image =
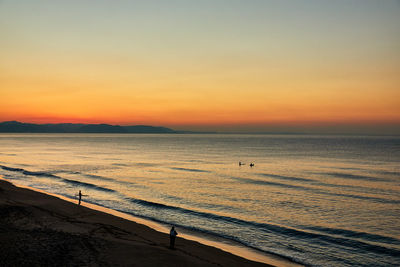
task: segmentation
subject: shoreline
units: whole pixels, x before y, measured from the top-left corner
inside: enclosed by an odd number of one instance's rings
[[[206,262],[210,263],[208,257],[217,261],[219,265],[228,266],[302,266],[285,258],[277,255],[265,253],[237,244],[233,241],[205,234],[194,232],[184,229],[178,229],[179,235],[176,249],[185,254],[185,264],[190,263],[196,265],[202,260],[201,266]],[[76,205],[76,200],[46,192],[42,190],[14,184],[7,180],[0,178],[0,195],[6,189],[12,191],[18,195],[23,194],[24,190],[30,191],[29,195],[34,194],[42,202],[46,202],[46,208],[50,203],[59,212],[60,206],[67,206],[73,212],[81,211],[85,208],[85,216],[93,216],[103,223],[106,221],[108,226],[114,227],[113,225],[122,223],[117,221],[122,220],[124,225],[132,229],[131,234],[138,230],[137,228],[147,228],[145,240],[152,236],[159,247],[156,250],[162,249],[164,253],[170,257],[177,252],[165,248],[168,246],[168,229],[166,225],[117,211],[93,204],[84,201],[81,206]],[[29,209],[30,201],[16,201],[25,208]],[[157,264],[151,256],[145,257],[141,255],[144,262],[147,260],[154,261],[149,265]],[[112,256],[105,262],[114,263],[115,259],[118,263],[119,259]],[[176,262],[161,261],[163,265],[176,265]],[[67,232],[70,233],[70,228],[75,228],[78,226],[73,224],[68,226]],[[0,204],[4,204],[3,199],[0,199]],[[211,250],[206,255],[204,250]],[[206,256],[205,258],[199,257],[198,254]],[[193,256],[187,259],[188,254]],[[65,232],[66,229],[62,228],[61,231]],[[51,217],[50,221],[56,219]],[[71,234],[76,234],[73,230]],[[153,254],[149,250],[148,254]],[[15,198],[12,202],[16,202]],[[54,202],[58,203],[56,206]]]

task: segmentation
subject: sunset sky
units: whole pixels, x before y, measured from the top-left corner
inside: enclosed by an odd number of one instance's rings
[[[174,129],[236,131],[373,131],[378,130],[390,133],[400,133],[400,1],[337,0],[293,1],[242,0],[120,1],[4,1],[0,2],[0,121],[14,120],[39,123],[62,122],[105,123],[127,125],[145,124],[166,126]]]

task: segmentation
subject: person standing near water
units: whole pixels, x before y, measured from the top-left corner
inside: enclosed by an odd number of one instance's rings
[[[79,200],[78,205],[82,204],[81,203],[81,199],[82,195],[81,190],[79,190],[79,194],[78,194],[79,196]]]
[[[175,230],[174,226],[173,225],[170,231],[170,248],[173,249],[174,249],[175,239],[178,234]]]
[[[79,190],[79,195],[78,193],[79,198],[78,205],[82,204],[81,203],[81,200],[82,196],[86,196],[88,195],[83,195],[81,192],[81,190]]]

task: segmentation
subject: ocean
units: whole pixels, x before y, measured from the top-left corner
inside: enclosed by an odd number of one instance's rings
[[[312,266],[387,266],[400,265],[400,137],[319,135],[172,134],[0,134],[0,176],[12,182],[74,199],[80,189],[85,196],[84,201],[147,219],[230,240],[258,250],[282,256],[296,262]]]

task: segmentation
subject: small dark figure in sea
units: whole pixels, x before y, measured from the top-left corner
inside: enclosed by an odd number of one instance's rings
[[[81,203],[82,196],[86,196],[88,195],[83,195],[81,192],[81,190],[79,190],[79,195],[78,193],[79,198],[78,205],[82,204]]]
[[[170,248],[173,249],[174,249],[175,241],[176,237],[178,234],[175,230],[174,226],[173,225],[170,231]]]
[[[253,167],[254,165],[254,163],[250,163],[250,165],[248,166]]]

